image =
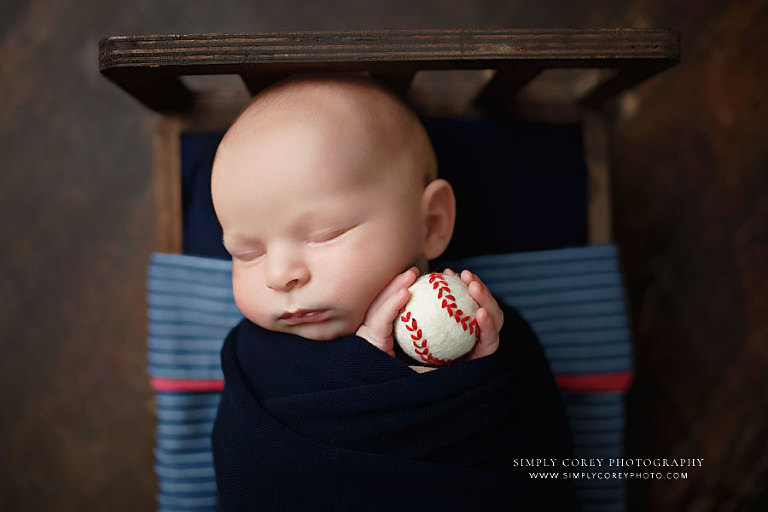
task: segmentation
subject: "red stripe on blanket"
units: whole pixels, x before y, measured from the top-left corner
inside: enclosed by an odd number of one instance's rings
[[[593,374],[564,374],[556,375],[555,379],[560,389],[571,392],[623,392],[627,390],[632,380],[632,372],[617,372],[615,373]],[[153,377],[151,381],[153,389],[160,391],[221,391],[225,385],[223,379],[184,379]]]
[[[597,374],[561,374],[555,376],[557,384],[561,390],[571,392],[623,392],[627,390],[632,380],[633,375],[631,371],[621,372]]]
[[[154,377],[150,379],[152,387],[157,391],[221,391],[224,387],[224,379],[186,379],[172,378]]]

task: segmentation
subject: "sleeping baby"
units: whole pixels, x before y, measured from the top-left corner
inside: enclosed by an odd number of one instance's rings
[[[216,153],[212,177],[212,200],[224,234],[224,246],[231,255],[234,298],[245,319],[231,331],[221,351],[225,385],[214,428],[213,449],[221,510],[385,510],[394,506],[417,510],[507,510],[512,507],[573,509],[573,495],[564,482],[531,480],[511,465],[514,457],[557,458],[570,455],[569,433],[557,388],[538,342],[525,321],[514,310],[496,301],[479,277],[466,270],[458,274],[479,306],[475,317],[481,333],[473,350],[458,362],[426,373],[394,351],[393,323],[410,297],[408,287],[443,253],[452,237],[456,208],[451,184],[437,177],[437,162],[428,137],[417,116],[392,93],[372,80],[356,77],[288,79],[259,93],[228,129]]]

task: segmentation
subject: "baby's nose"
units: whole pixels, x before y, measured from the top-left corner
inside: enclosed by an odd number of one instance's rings
[[[306,283],[309,279],[309,272],[307,266],[302,262],[296,258],[275,256],[267,261],[267,286],[271,289],[278,291],[289,291]]]

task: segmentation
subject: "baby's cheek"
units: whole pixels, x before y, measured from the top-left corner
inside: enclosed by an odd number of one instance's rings
[[[408,262],[400,248],[393,248],[391,243],[386,242],[387,236],[373,236],[377,233],[368,232],[351,240],[346,244],[338,244],[324,254],[323,264],[328,265],[324,283],[328,288],[326,297],[336,304],[344,304],[351,320],[362,323],[370,306],[379,294],[399,272],[403,271]]]
[[[370,283],[366,282],[366,275],[361,275],[355,272],[349,272],[342,276],[341,275],[327,291],[325,298],[329,303],[338,305],[346,311],[350,321],[362,323],[369,306],[377,294],[372,291]]]
[[[247,280],[243,279],[243,276],[238,276],[233,273],[233,293],[236,305],[240,311],[246,318],[254,323],[263,327],[265,326],[265,313],[258,298],[249,287]]]

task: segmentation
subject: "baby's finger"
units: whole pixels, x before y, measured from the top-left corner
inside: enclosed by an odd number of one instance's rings
[[[475,274],[470,271],[465,269],[461,272],[460,277],[464,283],[468,286],[474,281],[479,281],[479,279]]]
[[[469,287],[468,286],[470,295],[478,304],[482,308],[486,309],[497,328],[497,330],[500,329],[503,324],[503,313],[498,304],[486,286],[480,280],[470,282]]]
[[[475,317],[480,328],[480,338],[470,354],[469,359],[475,359],[487,356],[492,354],[499,348],[499,328],[494,323],[490,315],[486,309],[482,308],[477,312]]]
[[[402,309],[407,303],[411,295],[407,288],[403,288],[388,297],[381,305],[374,314],[370,327],[377,336],[388,337],[392,335],[392,325]]]
[[[456,273],[451,269],[450,268],[446,268],[443,272],[443,274],[454,276],[456,276]]]
[[[414,283],[418,276],[418,270],[416,267],[412,267],[395,277],[374,300],[369,308],[369,312],[374,312],[381,308],[384,303],[393,295],[397,293],[399,290],[406,289]]]

